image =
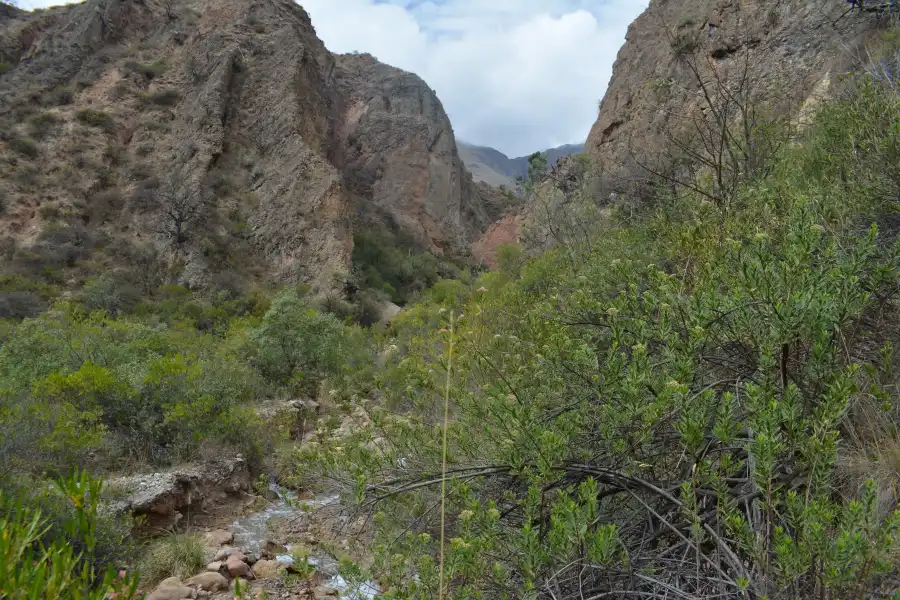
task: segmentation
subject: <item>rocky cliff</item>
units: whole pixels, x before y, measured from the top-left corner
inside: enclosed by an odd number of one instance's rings
[[[357,199],[355,204],[363,221],[397,227],[409,234],[424,248],[439,252],[449,247],[464,247],[485,227],[488,219],[481,196],[460,158],[450,121],[435,93],[417,76],[383,64],[366,54],[337,56],[332,80],[337,100],[336,120],[330,160],[345,174],[346,189]]]
[[[303,8],[288,0],[89,0],[85,3],[27,13],[4,7],[0,19],[0,251],[13,271],[50,269],[68,277],[75,266],[139,268],[140,274],[202,286],[217,279],[254,278],[270,281],[304,281],[326,289],[349,270],[354,226],[372,221],[405,230],[427,250],[457,249],[466,245],[488,222],[479,193],[458,157],[452,129],[436,95],[418,77],[381,64],[368,56],[334,56],[325,49]]]
[[[739,78],[746,78],[757,100],[782,113],[798,110],[811,95],[832,80],[828,75],[854,69],[865,55],[865,45],[880,33],[877,15],[848,10],[849,4],[843,0],[781,0],[771,1],[701,0],[651,0],[649,8],[630,26],[614,66],[612,78],[599,109],[598,118],[589,135],[585,151],[607,169],[627,164],[630,158],[658,146],[674,120],[703,104],[694,66],[703,80],[733,83]]]

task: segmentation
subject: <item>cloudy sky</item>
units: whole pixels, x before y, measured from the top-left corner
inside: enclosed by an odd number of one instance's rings
[[[617,51],[623,42],[627,26],[649,3],[645,0],[303,0],[299,2],[310,14],[318,35],[333,52],[367,51],[384,62],[419,74],[437,93],[450,117],[458,139],[496,148],[514,157],[549,147],[583,141],[595,119],[598,102],[605,90]],[[19,0],[22,8],[61,3],[47,0]]]

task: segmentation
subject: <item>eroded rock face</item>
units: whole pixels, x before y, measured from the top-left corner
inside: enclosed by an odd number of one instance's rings
[[[101,243],[92,247],[125,273],[158,276],[197,287],[226,278],[310,283],[317,290],[338,289],[337,279],[350,271],[354,221],[398,227],[425,249],[464,248],[487,223],[481,196],[459,158],[452,128],[437,97],[420,78],[362,56],[332,56],[317,37],[306,11],[290,0],[192,0],[158,3],[135,0],[89,0],[36,13],[4,9],[0,25],[0,59],[15,66],[0,78],[0,128],[9,133],[0,142],[0,192],[5,204],[0,220],[0,238],[9,237],[24,254],[57,215],[66,215]],[[37,115],[46,120],[39,136],[28,119]],[[131,268],[139,258],[160,268]],[[165,281],[147,281],[150,288]]]
[[[146,515],[148,527],[166,528],[178,522],[187,511],[201,511],[206,507],[218,505],[232,498],[239,499],[251,491],[250,474],[244,458],[237,457],[195,465],[187,465],[168,471],[111,480],[108,484],[119,488],[127,494],[125,498],[116,502],[113,508],[122,512],[129,511],[136,516]]]
[[[852,69],[865,54],[861,50],[865,43],[878,35],[879,24],[874,16],[854,12],[847,15],[847,3],[842,0],[784,0],[777,2],[736,2],[732,0],[652,0],[648,9],[629,27],[625,44],[619,52],[609,86],[600,106],[598,118],[589,135],[585,151],[607,169],[613,169],[657,146],[664,138],[663,133],[679,115],[690,114],[701,102],[699,86],[686,60],[691,57],[705,80],[714,81],[716,77],[732,84],[744,74],[744,63],[749,65],[748,75],[758,97],[776,111],[793,113],[819,88],[828,75]]]
[[[435,92],[417,76],[380,63],[369,54],[336,55],[333,83],[338,101],[332,160],[343,172],[345,185],[357,198],[359,211],[366,220],[394,225],[412,236],[423,248],[438,252],[451,247],[460,248],[472,240],[486,225],[488,219],[481,196],[459,156],[451,124]]]

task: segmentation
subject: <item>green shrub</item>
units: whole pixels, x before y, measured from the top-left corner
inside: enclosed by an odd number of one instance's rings
[[[84,307],[90,311],[102,310],[113,316],[133,309],[141,299],[140,292],[127,281],[109,276],[101,276],[100,278],[87,282],[79,294],[79,298]]]
[[[168,107],[175,106],[180,101],[181,97],[180,93],[177,89],[171,88],[164,88],[166,89],[157,90],[152,92],[140,94],[139,97],[145,103]]]
[[[825,108],[796,144],[784,144],[768,166],[739,186],[725,216],[700,193],[681,189],[661,197],[652,214],[611,226],[575,252],[560,246],[521,264],[516,277],[496,273],[488,290],[455,296],[453,286],[440,286],[432,304],[415,306],[396,319],[382,370],[373,379],[367,413],[373,424],[336,442],[303,449],[302,474],[324,473],[363,509],[375,507],[374,571],[385,595],[396,598],[465,597],[532,598],[717,597],[734,599],[861,598],[896,591],[900,566],[900,513],[891,497],[898,483],[881,465],[848,482],[835,476],[842,459],[862,452],[872,462],[894,463],[892,444],[860,448],[855,434],[874,419],[885,432],[899,431],[897,361],[884,341],[894,341],[900,260],[897,224],[900,102],[894,88],[866,79],[852,95]],[[875,403],[879,412],[858,410]]]
[[[3,75],[7,73],[13,69],[15,65],[12,64],[7,62],[0,62],[0,75]]]
[[[46,304],[40,296],[34,293],[26,291],[0,291],[0,318],[7,319],[19,319],[36,316],[46,309]]]
[[[43,112],[30,116],[26,121],[26,125],[31,136],[36,139],[43,139],[50,135],[59,123],[60,120],[58,116],[50,112]]]
[[[7,143],[11,150],[21,155],[32,159],[37,158],[40,154],[40,150],[35,142],[26,138],[15,136],[7,140]]]
[[[101,600],[106,598],[117,576],[114,564],[127,556],[122,547],[108,544],[124,540],[124,530],[120,529],[110,538],[110,531],[104,524],[106,518],[101,515],[99,505],[102,482],[93,479],[83,472],[56,481],[56,488],[39,496],[19,490],[0,489],[0,596],[12,599],[39,598],[71,598],[77,600]],[[128,577],[115,583],[122,599],[134,597],[137,579]],[[54,497],[52,507],[38,498]]]
[[[94,452],[96,461],[131,461],[160,464],[196,459],[205,443],[243,452],[254,461],[259,458],[268,438],[245,403],[253,397],[258,384],[252,371],[225,348],[222,343],[202,334],[115,320],[102,314],[80,315],[78,311],[64,312],[56,311],[22,322],[0,349],[0,383],[8,390],[5,417],[0,419],[16,448],[31,449],[23,454],[20,470],[37,470],[83,464],[87,456]],[[17,429],[16,423],[28,424]]]
[[[80,123],[103,130],[107,133],[114,133],[116,125],[114,119],[110,114],[100,110],[90,109],[81,109],[76,114],[76,118]]]
[[[65,267],[73,267],[80,261],[88,257],[93,249],[96,241],[92,233],[78,222],[70,223],[57,223],[47,225],[43,228],[34,243],[27,249],[20,249],[15,256],[15,267],[30,274],[42,273],[46,274]]]
[[[87,213],[92,223],[98,224],[102,224],[117,215],[124,207],[125,203],[125,199],[122,193],[118,188],[111,187],[96,193],[91,199],[88,208]]]
[[[165,63],[162,61],[158,61],[151,63],[140,63],[136,61],[126,61],[125,67],[148,80],[151,80],[163,74],[167,68]]]
[[[183,580],[196,574],[203,569],[206,564],[206,556],[207,548],[202,538],[192,534],[172,534],[152,543],[138,562],[138,570],[143,580],[149,583],[156,583],[169,577],[177,577]]]
[[[60,86],[44,94],[42,99],[42,103],[49,106],[67,105],[72,103],[76,92],[76,88],[72,86]]]
[[[333,316],[319,312],[304,302],[293,292],[286,292],[277,298],[266,313],[259,328],[252,330],[250,336],[252,347],[253,363],[265,378],[276,384],[292,384],[306,391],[314,390],[316,385],[326,377],[338,374],[343,367],[346,354],[344,326]]]
[[[410,242],[387,233],[372,231],[363,231],[354,235],[353,266],[359,277],[361,287],[374,289],[386,293],[395,303],[404,304],[415,295],[443,278],[455,278],[459,273],[458,268],[448,262],[442,262],[430,253],[412,251]]]

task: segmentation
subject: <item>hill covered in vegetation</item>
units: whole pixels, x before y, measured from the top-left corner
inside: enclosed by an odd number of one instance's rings
[[[153,579],[203,570],[204,556],[178,531],[148,549],[131,535],[131,520],[105,509],[121,490],[103,489],[94,478],[161,469],[213,455],[241,453],[254,473],[306,492],[339,494],[345,513],[332,524],[342,543],[327,545],[345,581],[376,582],[382,598],[468,598],[731,598],[736,599],[893,598],[900,587],[900,395],[897,357],[900,280],[900,42],[884,19],[847,4],[847,18],[869,19],[865,59],[830,79],[835,83],[790,111],[753,83],[754,52],[735,50],[730,77],[711,76],[704,52],[679,51],[670,58],[690,74],[697,104],[663,132],[667,161],[622,162],[620,170],[581,156],[552,169],[538,157],[530,162],[525,237],[497,249],[495,270],[480,272],[391,248],[389,235],[366,231],[353,249],[368,286],[408,303],[402,312],[382,320],[335,296],[318,296],[303,284],[210,295],[170,283],[135,298],[100,280],[70,294],[48,295],[41,310],[0,320],[0,596],[102,598],[113,580],[110,564],[138,564],[131,574]],[[317,411],[301,432],[260,410],[267,403],[300,400]],[[16,285],[39,297],[52,282],[26,277]],[[278,582],[315,577],[307,564]]]

